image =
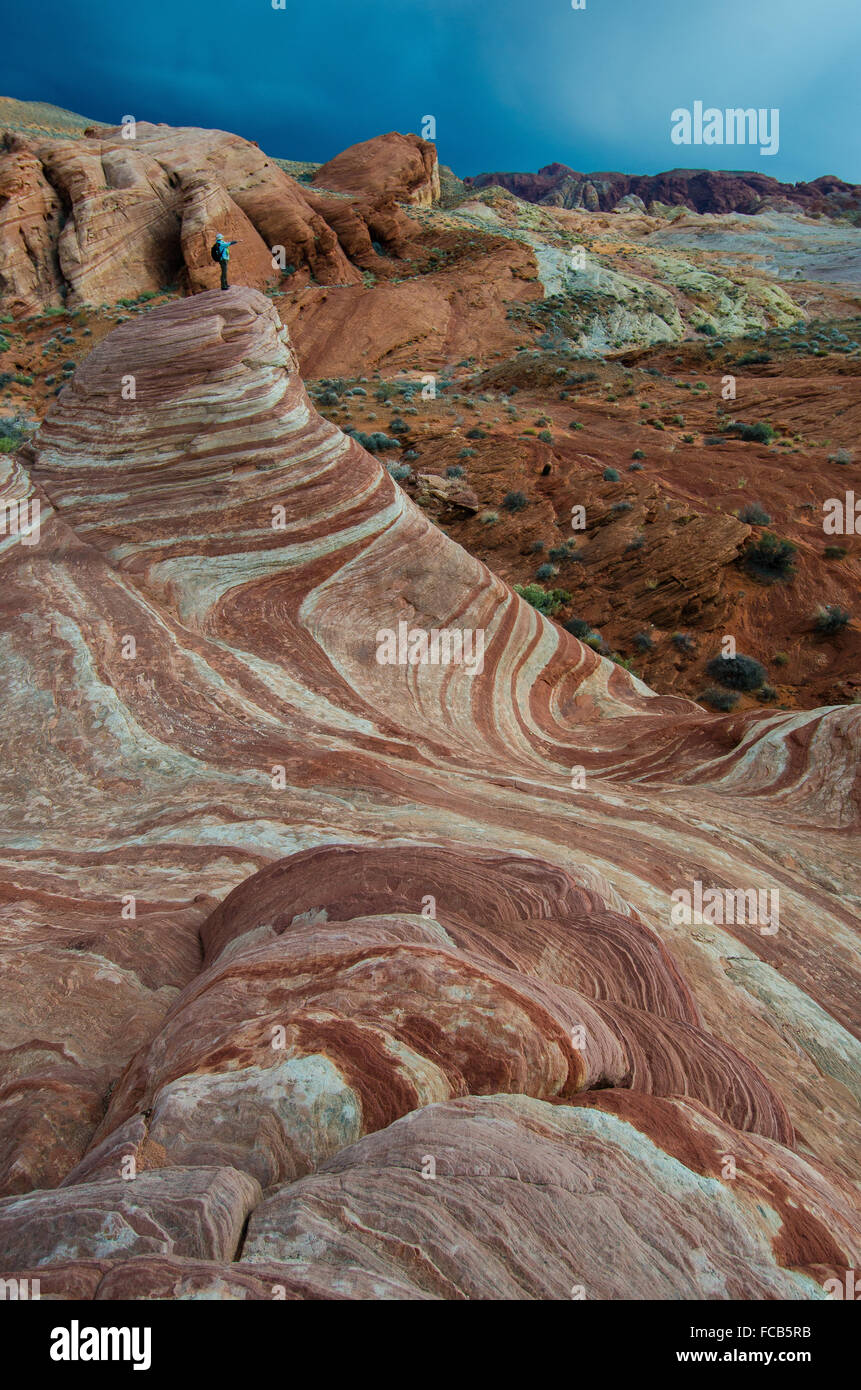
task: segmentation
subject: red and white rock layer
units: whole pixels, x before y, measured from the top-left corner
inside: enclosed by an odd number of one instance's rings
[[[0,547],[4,741],[0,862],[0,1270],[38,1271],[45,1297],[273,1297],[452,1298],[637,1297],[824,1297],[823,1280],[858,1261],[855,988],[859,709],[714,717],[682,698],[661,697],[545,619],[430,523],[369,454],[314,412],[272,302],[250,289],[175,302],[119,328],[95,350],[1,482],[6,499],[35,493],[43,504],[38,545],[7,535]],[[408,626],[483,631],[484,667],[378,664],[378,633]],[[779,891],[779,927],[673,921],[671,893],[695,886]]]

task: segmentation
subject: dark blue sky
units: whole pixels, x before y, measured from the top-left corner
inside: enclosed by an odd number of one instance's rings
[[[861,183],[858,89],[861,66],[861,4],[854,0],[586,0],[586,10],[573,12],[570,0],[287,0],[283,11],[267,0],[40,0],[7,12],[0,55],[0,93],[52,102],[104,122],[118,123],[122,116],[234,130],[277,156],[325,160],[348,144],[391,129],[419,131],[423,115],[436,116],[439,157],[461,175],[493,170],[533,169],[557,160],[584,171],[609,169],[646,174],[676,167],[753,168],[790,182],[829,173]],[[670,142],[671,112],[699,100],[707,106],[780,108],[780,153],[761,157],[758,147],[678,146]]]

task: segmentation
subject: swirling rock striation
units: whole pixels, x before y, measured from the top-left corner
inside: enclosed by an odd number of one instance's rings
[[[821,1297],[826,1274],[858,1259],[857,1178],[857,899],[849,863],[857,842],[859,709],[713,717],[683,698],[660,696],[544,618],[431,524],[373,457],[314,412],[272,302],[250,289],[173,302],[119,328],[93,352],[1,480],[5,497],[40,499],[39,541],[9,533],[0,546],[0,642],[4,667],[0,919],[0,1270],[40,1272],[51,1297],[226,1297],[485,1298],[602,1297]],[[379,662],[380,633],[408,629],[483,634],[481,663]],[[741,920],[727,909],[747,890],[780,895],[777,923]],[[727,912],[683,919],[672,895],[718,889]],[[607,1267],[607,1232],[625,1256]]]

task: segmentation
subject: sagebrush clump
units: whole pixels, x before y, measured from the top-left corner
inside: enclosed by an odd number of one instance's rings
[[[766,675],[764,667],[752,658],[742,655],[733,657],[718,656],[709,661],[706,667],[706,673],[721,685],[733,690],[749,692],[755,690],[764,683]]]
[[[757,579],[765,583],[784,582],[793,577],[795,570],[793,559],[797,548],[791,541],[777,537],[774,533],[766,531],[757,541],[750,544],[745,551],[743,557],[744,567]]]
[[[514,585],[514,590],[538,611],[546,616],[551,617],[565,604],[570,602],[571,596],[566,590],[544,590],[538,583],[532,583],[524,586],[520,585]]]
[[[822,635],[831,636],[844,629],[851,620],[851,614],[845,609],[835,604],[827,604],[818,609],[814,619],[816,631]]]

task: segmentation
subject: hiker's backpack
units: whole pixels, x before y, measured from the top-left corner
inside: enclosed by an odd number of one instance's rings
[[[222,244],[216,241],[211,248],[211,257],[216,263],[220,263],[222,258],[221,249]]]

